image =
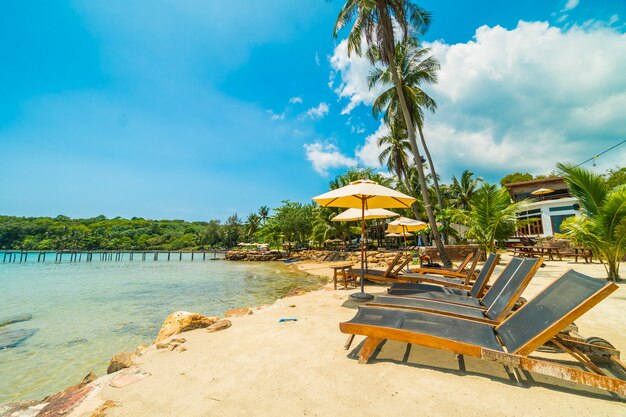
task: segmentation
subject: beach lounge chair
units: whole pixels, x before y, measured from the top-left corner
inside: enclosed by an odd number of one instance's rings
[[[430,291],[404,296],[410,298],[436,300],[449,303],[463,305],[477,308],[486,309],[486,306],[492,304],[506,288],[512,289],[514,287],[508,285],[511,280],[515,278],[518,280],[524,275],[516,275],[515,272],[525,263],[527,271],[531,264],[536,268],[542,264],[536,260],[532,259],[512,258],[510,262],[496,279],[491,287],[485,293],[481,298],[475,298],[468,296],[456,295]],[[529,282],[519,284],[525,287]]]
[[[487,259],[474,283],[470,286],[462,288],[453,288],[445,286],[445,283],[441,285],[421,283],[406,283],[402,282],[394,283],[388,290],[389,295],[399,296],[414,295],[424,292],[432,291],[458,295],[463,296],[469,296],[475,298],[482,296],[493,272],[500,259],[500,255],[491,253]]]
[[[374,301],[367,303],[367,306],[404,309],[418,311],[430,312],[492,324],[498,324],[509,314],[521,294],[527,286],[541,264],[531,259],[521,260],[520,265],[503,285],[499,285],[500,290],[492,296],[486,297],[482,300],[478,300],[480,304],[480,309],[470,305],[460,305],[455,302],[446,302],[446,297],[434,299],[391,296],[378,296]],[[434,293],[444,295],[442,293]]]
[[[360,307],[354,319],[339,324],[342,333],[367,336],[360,350],[359,363],[367,363],[380,344],[387,339],[449,351],[458,355],[461,360],[463,355],[493,361],[525,371],[538,373],[626,395],[626,381],[608,376],[592,362],[582,349],[573,349],[566,347],[565,352],[570,353],[587,371],[544,359],[535,358],[528,356],[546,342],[559,339],[558,334],[575,320],[618,288],[616,284],[592,278],[574,271],[570,271],[551,284],[518,310],[498,325],[489,324],[431,313],[372,307]]]
[[[477,264],[482,255],[482,251],[479,249],[472,253],[468,253],[467,255],[457,268],[433,267],[414,267],[410,268],[412,273],[432,275],[442,275],[450,277],[462,278],[466,278],[468,271],[473,275]]]
[[[403,257],[403,253],[398,252],[385,271],[369,269],[364,270],[364,278],[372,281],[389,282],[398,282],[397,276],[398,272],[408,264],[411,260],[411,258],[407,256]],[[361,278],[361,268],[352,268],[347,271],[348,277],[352,277]]]
[[[431,283],[464,289],[464,287],[469,286],[471,280],[475,278],[475,270],[482,253],[483,252],[477,251],[477,254],[474,258],[470,266],[466,271],[445,273],[431,274],[414,273],[414,272],[398,274],[396,277],[399,282],[418,282]]]

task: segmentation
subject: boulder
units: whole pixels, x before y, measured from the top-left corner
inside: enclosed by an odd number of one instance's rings
[[[227,328],[231,327],[232,324],[230,320],[225,319],[221,319],[207,328],[207,332],[211,333],[227,329]]]
[[[228,310],[224,315],[225,319],[227,317],[237,317],[241,316],[252,315],[253,311],[249,308],[247,308],[243,307],[245,308],[240,308],[232,309]]]
[[[134,352],[122,352],[113,356],[107,369],[107,375],[118,371],[122,369],[130,367],[134,365],[136,356]]]
[[[182,311],[179,311],[172,314],[166,318],[156,338],[155,343],[157,343],[179,333],[199,328],[206,328],[219,320],[219,317],[207,317],[199,314]]]

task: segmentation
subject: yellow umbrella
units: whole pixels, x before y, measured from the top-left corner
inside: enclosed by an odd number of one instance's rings
[[[417,220],[404,217],[401,217],[389,223],[387,232],[397,233],[402,232],[414,232],[422,230],[427,228],[428,224],[424,222]]]
[[[530,193],[533,195],[542,195],[551,193],[555,191],[555,190],[544,188],[540,188]]]
[[[314,201],[323,206],[328,207],[361,208],[361,214],[361,292],[350,295],[354,298],[367,300],[373,298],[372,295],[364,293],[364,271],[365,209],[381,208],[409,208],[416,199],[392,189],[382,186],[371,180],[362,179],[353,182],[345,186],[328,192],[313,198]]]
[[[359,209],[354,208],[350,208],[332,218],[331,221],[355,221],[360,220],[364,217],[366,220],[373,219],[379,219],[388,218],[392,217],[399,216],[399,214],[385,209],[380,208],[374,209],[366,209],[364,213]]]

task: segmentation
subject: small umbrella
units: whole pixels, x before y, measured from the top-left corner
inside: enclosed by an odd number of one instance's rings
[[[366,209],[362,214],[361,210],[354,208],[350,208],[332,218],[331,221],[356,221],[364,219],[367,220],[388,218],[398,216],[400,214],[381,208]],[[366,261],[365,265],[367,270],[367,257],[365,257]]]
[[[353,298],[365,300],[372,299],[373,296],[364,292],[364,255],[365,229],[365,210],[376,208],[409,208],[416,199],[392,189],[382,186],[375,182],[370,180],[361,179],[353,182],[345,186],[328,192],[313,198],[314,201],[323,206],[328,207],[361,208],[361,230],[362,234],[361,241],[361,291],[352,295]]]
[[[407,232],[414,232],[422,230],[427,228],[428,224],[424,222],[417,220],[404,217],[401,217],[389,223],[388,231],[398,233],[405,237],[404,242],[406,248],[406,236],[412,234]]]
[[[360,209],[351,208],[335,216],[330,220],[335,221],[354,221],[361,220],[363,215],[366,220],[373,219],[377,219],[388,218],[398,216],[400,215],[396,213],[385,209],[380,208],[376,209],[367,209],[363,214]]]
[[[530,193],[533,195],[542,195],[549,194],[555,191],[555,190],[550,189],[546,188],[540,188]]]

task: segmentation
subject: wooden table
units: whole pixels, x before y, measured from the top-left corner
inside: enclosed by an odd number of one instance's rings
[[[513,252],[513,256],[514,255],[529,257],[533,257],[547,255],[550,260],[554,260],[554,256],[557,256],[559,260],[562,260],[562,257],[558,248],[554,247],[527,246],[526,246],[513,246],[508,249],[508,251]]]
[[[328,266],[333,269],[333,277],[334,289],[337,290],[337,284],[339,272],[340,270],[343,280],[344,289],[347,290],[348,286],[348,282],[352,282],[356,285],[356,278],[353,277],[349,278],[348,277],[347,271],[351,269],[354,263],[350,262],[341,262],[343,263],[332,264]]]

